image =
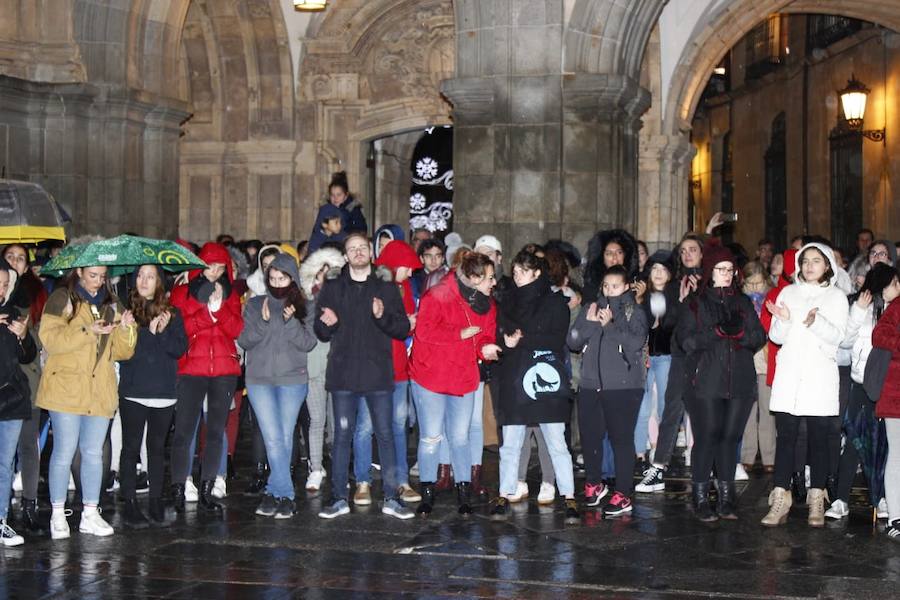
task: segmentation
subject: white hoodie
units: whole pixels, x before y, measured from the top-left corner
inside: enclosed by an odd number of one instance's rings
[[[797,282],[784,288],[777,297],[776,304],[786,306],[790,312],[790,321],[784,321],[774,316],[769,334],[771,341],[782,346],[777,357],[777,368],[771,391],[770,411],[783,412],[798,416],[835,416],[839,414],[839,376],[836,358],[839,345],[844,341],[848,318],[848,301],[843,292],[835,286],[835,277],[826,285],[800,281],[800,257],[807,248],[815,247],[826,257],[836,273],[837,269],[831,249],[823,245],[814,243],[803,246],[796,256]],[[806,327],[803,323],[812,308],[818,309],[813,325]]]

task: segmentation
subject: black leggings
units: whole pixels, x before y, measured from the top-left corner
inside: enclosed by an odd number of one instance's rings
[[[654,454],[654,463],[666,466],[670,464],[677,440],[679,429],[683,421],[686,403],[689,403],[690,387],[686,372],[686,359],[683,355],[673,354],[665,395],[665,405],[660,419],[656,450]]]
[[[23,421],[18,442],[18,468],[21,472],[22,480],[22,498],[30,500],[36,500],[37,496],[39,481],[40,461],[39,434],[41,426],[41,408],[33,407],[30,419]]]
[[[183,484],[190,472],[193,457],[189,455],[190,448],[202,410],[203,400],[207,399],[206,441],[201,470],[201,482],[214,480],[218,472],[223,450],[223,434],[236,387],[237,376],[204,377],[180,375],[177,382],[177,397],[174,439],[172,446],[171,459],[172,483]]]
[[[796,443],[801,423],[805,420],[808,439],[808,460],[810,468],[810,480],[811,488],[818,489],[824,489],[826,480],[828,468],[828,434],[831,417],[821,416],[796,416],[781,412],[775,412],[777,434],[774,485],[786,489],[790,489],[792,474],[794,470]]]
[[[162,496],[165,465],[165,443],[175,410],[174,406],[163,408],[151,408],[123,398],[120,402],[119,409],[122,426],[122,447],[119,470],[120,492],[125,499],[134,499],[136,492],[136,466],[139,461],[145,425],[147,429],[147,469],[149,476],[150,498],[158,498]]]
[[[702,398],[690,394],[685,397],[687,410],[690,417],[694,441],[691,453],[692,483],[707,483],[711,472],[715,464],[717,479],[724,481],[733,481],[736,467],[738,447],[740,442],[753,405],[753,399]]]
[[[602,476],[603,452],[603,440],[607,432],[614,452],[617,491],[630,496],[633,490],[633,471],[636,458],[634,448],[634,433],[643,396],[643,389],[635,389],[600,391],[582,388],[578,395],[578,404],[579,426],[586,473],[586,483],[600,483]]]

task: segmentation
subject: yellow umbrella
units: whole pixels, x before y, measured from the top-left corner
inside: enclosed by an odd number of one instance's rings
[[[64,210],[46,190],[38,184],[30,182],[10,180],[0,180],[0,244],[15,243],[34,243],[50,239],[66,240],[64,224],[71,220]]]

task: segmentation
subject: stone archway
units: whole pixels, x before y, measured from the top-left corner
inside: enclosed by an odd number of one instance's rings
[[[295,217],[301,211],[294,199],[293,177],[297,146],[294,127],[294,93],[290,50],[279,0],[192,0],[186,11],[180,38],[179,92],[190,104],[193,115],[185,124],[179,146],[179,232],[190,239],[210,239],[224,231],[243,238],[290,239],[301,235]]]
[[[646,150],[661,166],[659,189],[659,226],[645,238],[666,243],[676,242],[684,230],[687,211],[689,159],[693,152],[689,142],[690,123],[712,70],[732,47],[758,23],[775,12],[836,14],[872,22],[885,27],[900,31],[900,0],[866,1],[858,0],[735,0],[720,4],[697,23],[670,79],[661,113],[661,132],[655,139],[661,149],[652,155],[654,148],[642,149],[642,155]]]
[[[324,197],[331,172],[346,170],[350,184],[366,207],[370,206],[363,192],[369,177],[366,158],[370,141],[412,130],[450,123],[450,107],[440,94],[440,82],[453,74],[455,66],[453,10],[451,0],[380,0],[367,2],[349,1],[332,6],[321,21],[313,22],[300,67],[298,114],[303,125],[299,133],[299,154],[303,159],[297,163],[296,186],[305,193],[303,201],[306,206],[318,204]],[[315,211],[308,211],[300,218],[308,229],[312,227]]]

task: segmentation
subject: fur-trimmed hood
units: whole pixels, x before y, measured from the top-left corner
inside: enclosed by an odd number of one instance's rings
[[[346,263],[346,259],[337,249],[326,247],[318,250],[310,254],[302,263],[299,270],[300,282],[300,287],[308,298],[312,299],[314,296],[312,289],[315,284],[316,274],[320,271],[322,267],[327,265],[330,268],[326,274],[326,279],[335,279],[340,273]]]
[[[586,290],[598,290],[606,270],[603,258],[603,251],[609,243],[614,242],[620,244],[624,252],[624,267],[628,273],[629,282],[638,274],[639,262],[636,239],[628,232],[622,229],[610,229],[595,233],[589,242],[584,277]]]

